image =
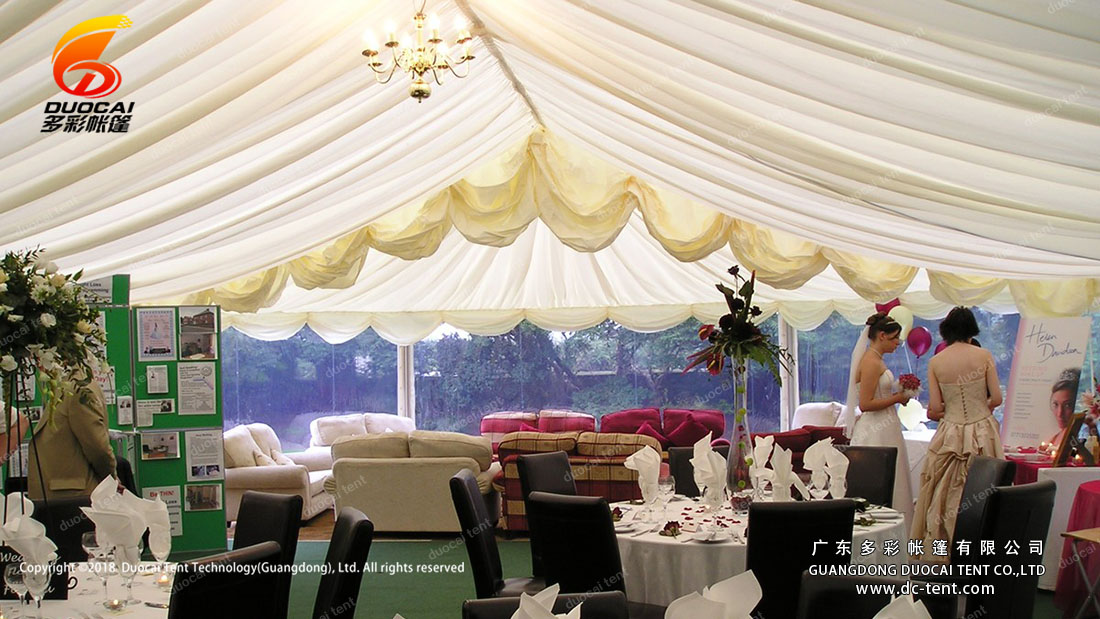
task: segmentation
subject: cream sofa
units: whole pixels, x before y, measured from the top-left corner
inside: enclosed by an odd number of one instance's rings
[[[489,439],[450,432],[412,431],[350,436],[337,439],[332,445],[333,467],[332,475],[325,483],[326,490],[333,496],[337,512],[345,506],[354,507],[364,512],[374,524],[376,532],[457,532],[461,530],[449,491],[449,480],[458,470],[469,469],[476,477],[494,523],[499,516],[499,494],[492,488],[492,479],[500,472],[500,465],[493,462]]]
[[[309,451],[328,448],[339,438],[391,432],[410,432],[416,429],[413,420],[408,418],[386,413],[350,413],[350,414],[327,416],[316,418],[310,424],[310,432],[311,438]]]
[[[282,454],[280,441],[271,427],[261,422],[233,427],[223,434],[225,465],[225,505],[227,522],[236,520],[241,498],[246,489],[272,493],[298,495],[303,499],[302,520],[309,519],[333,505],[332,497],[324,489],[324,481],[330,474],[332,466],[331,455],[326,448],[297,453]]]

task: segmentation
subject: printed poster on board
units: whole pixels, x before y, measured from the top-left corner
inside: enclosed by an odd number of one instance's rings
[[[136,310],[137,321],[138,361],[176,360],[176,351],[175,310],[171,308],[142,308]]]
[[[1090,317],[1068,318],[1021,318],[1011,372],[1008,384],[1002,431],[1003,441],[1006,447],[1038,447],[1041,442],[1060,444],[1065,429],[1078,405],[1078,393],[1091,325]]]

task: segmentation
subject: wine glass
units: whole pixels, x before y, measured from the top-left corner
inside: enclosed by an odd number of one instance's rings
[[[20,610],[22,608],[24,597],[28,592],[21,567],[20,563],[8,563],[4,569],[4,582],[8,589],[17,595]]]
[[[674,494],[675,485],[674,478],[670,476],[664,476],[659,479],[658,484],[659,496],[662,503],[663,517],[667,518],[668,506]]]
[[[811,486],[809,491],[812,498],[818,500],[824,499],[828,494],[827,482],[828,478],[824,471],[814,471],[811,475]]]
[[[718,529],[717,524],[717,516],[722,504],[725,500],[725,484],[715,488],[705,487],[702,499],[707,512],[710,515],[711,523],[705,527],[708,530],[715,531]]]
[[[35,602],[36,608],[36,619],[42,619],[41,610],[41,602],[48,588],[51,575],[53,561],[41,565],[31,564],[24,562],[20,564],[23,574],[23,579],[28,592]]]
[[[159,527],[151,527],[149,534],[149,548],[155,559],[160,565],[158,566],[156,583],[163,588],[171,586],[171,581],[168,577],[166,560],[171,550],[171,535],[169,530],[164,530]]]
[[[131,547],[119,546],[115,546],[115,564],[122,576],[127,590],[127,597],[124,603],[127,606],[138,604],[142,601],[134,597],[132,590],[133,581],[140,567],[140,560],[142,549],[141,541],[139,540],[136,545]]]
[[[81,546],[86,553],[88,558],[89,569],[102,583],[106,601],[107,591],[107,575],[103,558],[104,549],[99,543],[95,531],[89,531],[81,534]]]

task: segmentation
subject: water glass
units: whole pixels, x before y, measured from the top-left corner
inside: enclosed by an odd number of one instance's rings
[[[668,505],[674,495],[674,491],[675,487],[674,478],[670,476],[660,477],[658,482],[659,496],[662,503],[663,516],[667,518]]]
[[[157,528],[150,528],[149,535],[149,548],[155,560],[159,563],[156,581],[160,586],[171,586],[171,579],[167,577],[167,565],[165,562],[169,555],[171,550],[171,536],[170,531]]]
[[[141,600],[134,598],[132,590],[133,581],[137,574],[140,567],[141,553],[142,549],[140,540],[134,547],[115,546],[115,564],[121,574],[127,589],[127,597],[124,603],[128,606],[142,603]]]
[[[28,592],[20,564],[16,563],[8,563],[4,569],[4,581],[7,588],[17,596],[19,603],[19,608],[22,609],[24,597]]]
[[[36,605],[36,619],[42,619],[41,610],[41,602],[48,588],[50,579],[52,572],[52,562],[44,565],[35,565],[24,562],[21,566],[23,573],[23,579],[28,592],[33,599]]]

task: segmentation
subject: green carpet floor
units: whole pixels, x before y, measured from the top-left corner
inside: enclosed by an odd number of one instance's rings
[[[355,618],[392,619],[396,613],[407,619],[459,619],[463,600],[474,597],[473,580],[465,547],[453,539],[421,541],[396,541],[376,540],[371,547],[368,569],[364,576]],[[320,574],[305,573],[294,575],[289,614],[290,619],[308,619],[311,615]],[[530,554],[528,542],[524,541],[498,541],[505,577],[530,575]],[[327,550],[328,542],[299,542],[295,562],[321,565]],[[1033,619],[1060,619],[1062,614],[1053,607],[1053,594],[1041,590],[1037,597]],[[463,570],[457,573],[416,571],[431,568]]]

